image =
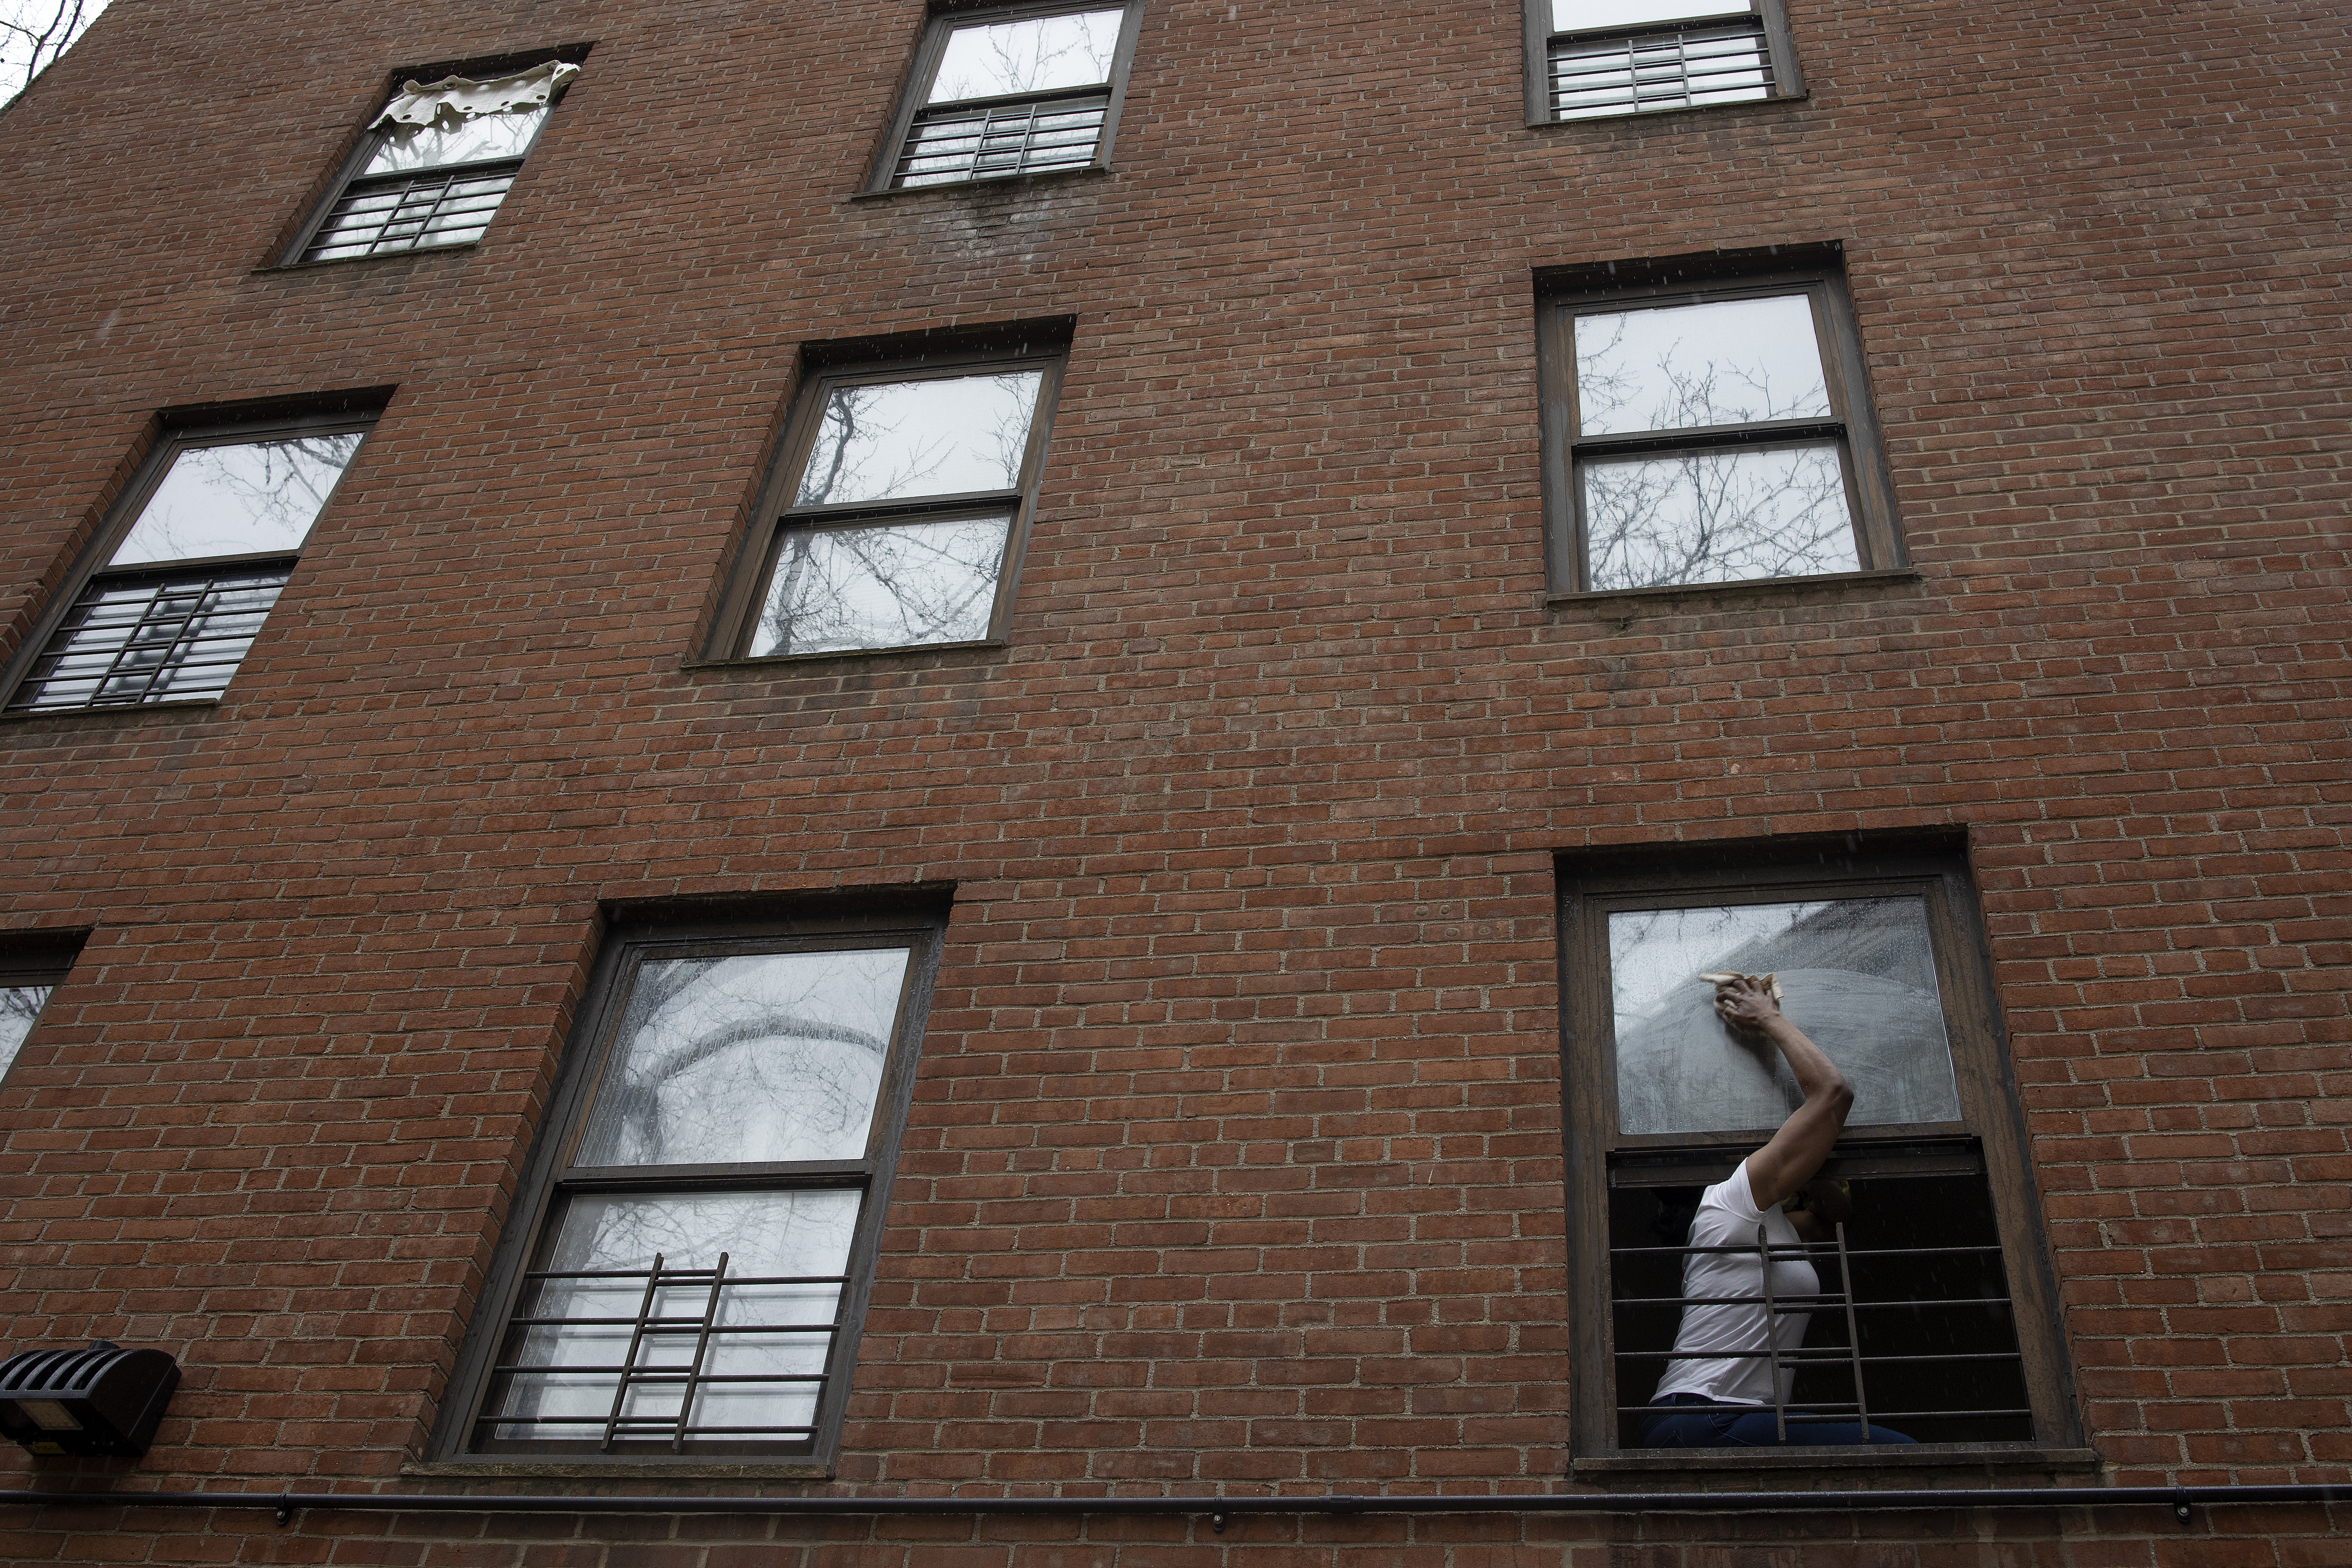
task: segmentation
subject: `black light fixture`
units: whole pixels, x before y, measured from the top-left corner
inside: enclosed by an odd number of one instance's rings
[[[83,1348],[40,1346],[17,1352],[0,1363],[0,1431],[35,1455],[136,1457],[144,1455],[181,1375],[175,1358],[162,1350],[127,1350],[100,1340]]]

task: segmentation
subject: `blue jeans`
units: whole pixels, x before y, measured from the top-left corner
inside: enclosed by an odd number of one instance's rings
[[[1721,1403],[1686,1393],[1670,1394],[1655,1403],[1684,1406],[1678,1410],[1649,1412],[1641,1420],[1641,1436],[1643,1446],[1656,1447],[1695,1447],[1856,1445],[1865,1442],[1863,1425],[1853,1422],[1788,1421],[1785,1438],[1779,1436],[1779,1422],[1770,1407]],[[1871,1426],[1867,1441],[1874,1443],[1913,1444],[1916,1439],[1882,1426]],[[1791,1410],[1791,1417],[1804,1413]]]

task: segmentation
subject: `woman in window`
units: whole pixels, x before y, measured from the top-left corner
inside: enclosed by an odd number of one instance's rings
[[[1793,1411],[1781,1420],[1796,1379],[1794,1362],[1780,1364],[1776,1389],[1771,1349],[1787,1353],[1801,1346],[1810,1315],[1801,1312],[1767,1313],[1763,1262],[1754,1247],[1759,1224],[1772,1249],[1771,1297],[1784,1302],[1819,1294],[1819,1275],[1796,1249],[1801,1243],[1826,1240],[1851,1206],[1836,1184],[1817,1179],[1852,1107],[1853,1093],[1829,1057],[1782,1014],[1769,989],[1750,976],[1731,976],[1717,982],[1717,1014],[1734,1028],[1764,1036],[1787,1061],[1805,1099],[1764,1147],[1742,1162],[1727,1180],[1705,1189],[1689,1233],[1689,1247],[1735,1249],[1686,1254],[1683,1285],[1685,1305],[1670,1361],[1652,1402],[1641,1427],[1645,1446],[1669,1447],[1908,1443],[1915,1439],[1883,1427],[1823,1420]],[[1780,1205],[1801,1193],[1807,1206],[1791,1218]]]

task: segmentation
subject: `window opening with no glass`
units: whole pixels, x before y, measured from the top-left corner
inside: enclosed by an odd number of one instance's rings
[[[1528,47],[1531,71],[1529,114],[1534,121],[1569,121],[1710,107],[1798,96],[1802,91],[1780,0],[1528,0]]]
[[[1571,1300],[1588,1356],[1575,1364],[1578,1451],[1597,1454],[1641,1447],[1646,1416],[1688,1413],[1665,1395],[1701,1382],[1770,1413],[1784,1443],[1811,1425],[1889,1428],[1925,1444],[2011,1447],[2071,1440],[2075,1422],[2054,1329],[2054,1303],[2017,1111],[1974,938],[1971,895],[1960,868],[1934,854],[1837,860],[1763,855],[1641,869],[1619,856],[1562,862],[1562,922],[1573,1201],[1584,1255]],[[1850,1115],[1817,1184],[1790,1200],[1825,1210],[1816,1242],[1742,1231],[1720,1247],[1691,1245],[1703,1192],[1729,1178],[1804,1099],[1779,1054],[1717,1016],[1712,973],[1773,975],[1786,1016],[1832,1058],[1854,1093]],[[1704,1356],[1677,1341],[1685,1314],[1707,1311]],[[1727,1279],[1751,1287],[1718,1298]]]
[[[1131,54],[1138,5],[1105,7],[1034,6],[950,13],[934,18],[919,58],[881,185],[909,188],[1086,168],[1105,160]]]
[[[484,80],[452,75],[429,83],[409,81],[370,126],[368,137],[337,195],[295,252],[301,261],[327,261],[473,243],[486,231],[541,132],[551,104],[582,68],[552,59],[524,71]]]

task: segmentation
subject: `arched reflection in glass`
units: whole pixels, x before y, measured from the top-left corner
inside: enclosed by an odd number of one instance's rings
[[[1730,1030],[1713,1012],[1714,986],[1697,977],[1705,972],[1774,973],[1784,989],[1783,1010],[1836,1062],[1856,1091],[1848,1128],[1959,1121],[1961,1116],[1925,904],[1915,897],[1617,910],[1608,917],[1619,1128],[1624,1133],[1769,1131],[1803,1100],[1785,1063],[1767,1041]]]

